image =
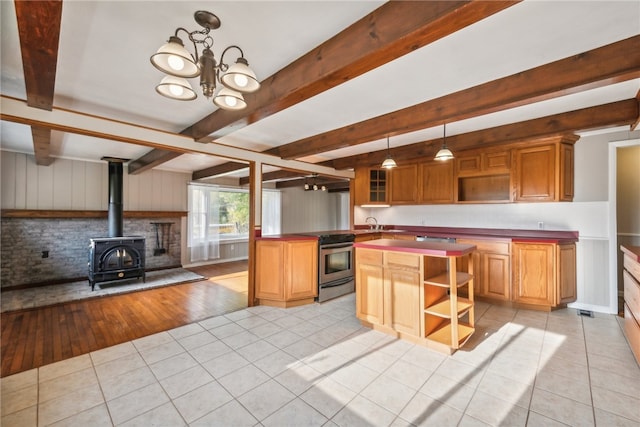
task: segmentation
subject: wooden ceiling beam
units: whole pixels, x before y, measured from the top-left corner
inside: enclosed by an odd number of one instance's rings
[[[447,146],[454,152],[469,149],[490,147],[520,141],[543,138],[558,135],[568,134],[583,130],[629,125],[637,121],[640,114],[640,107],[636,98],[549,116],[497,127],[446,137]],[[411,161],[417,158],[433,158],[442,144],[442,138],[426,141],[394,148],[389,151],[396,162]],[[339,169],[344,169],[360,166],[368,166],[381,164],[387,154],[387,149],[373,152],[326,161],[318,164]]]
[[[62,9],[62,1],[34,1],[16,0],[15,5],[27,101],[28,106],[42,109],[52,111],[57,65],[58,51]],[[55,160],[50,155],[51,129],[44,127],[31,126],[36,165],[48,166]]]
[[[248,107],[240,111],[217,110],[186,129],[181,133],[190,135],[196,140],[211,135],[218,137],[265,118],[361,75],[367,72],[518,3],[520,1],[471,1],[450,0],[446,1],[398,1],[388,2],[314,49],[263,81],[261,90],[244,96]]]
[[[153,149],[141,157],[128,163],[128,174],[132,175],[136,175],[153,168],[178,157],[184,153],[166,150]]]
[[[306,182],[311,185],[316,184],[320,186],[324,185],[327,190],[345,189],[349,188],[349,180],[345,180],[318,179],[314,181],[307,179]],[[302,178],[303,179],[297,179],[277,182],[276,189],[289,188],[293,188],[298,187],[303,188],[306,179]],[[314,191],[312,190],[306,190],[309,191]],[[314,190],[317,191],[322,191],[320,190]]]
[[[274,171],[262,174],[262,182],[265,182],[302,177],[310,174],[308,172],[300,171],[295,171],[282,169],[280,170]],[[239,181],[239,185],[246,185],[249,181],[249,177],[242,177]]]
[[[512,108],[640,77],[640,55],[629,54],[640,51],[640,35],[605,46],[483,84],[393,112],[326,132],[271,149],[265,152],[286,159],[294,159],[369,142],[386,137],[412,132],[450,122],[462,120]]]
[[[50,128],[37,126],[31,126],[31,131],[33,140],[35,160],[37,165],[48,166],[55,160],[51,155],[51,135],[52,131]]]
[[[36,1],[16,0],[15,5],[25,81],[27,100],[27,105],[33,107],[51,111],[53,102],[62,9],[62,1],[57,0],[49,1]]]
[[[213,166],[208,168],[192,172],[192,180],[197,180],[212,177],[247,168],[250,166],[247,163],[230,161],[219,165]]]

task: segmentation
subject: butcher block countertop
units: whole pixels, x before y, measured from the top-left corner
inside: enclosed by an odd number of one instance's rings
[[[355,243],[353,247],[360,248],[374,249],[390,251],[414,253],[432,256],[446,257],[453,256],[461,256],[472,252],[476,249],[476,245],[449,243],[401,240],[391,239],[378,239],[363,242]]]

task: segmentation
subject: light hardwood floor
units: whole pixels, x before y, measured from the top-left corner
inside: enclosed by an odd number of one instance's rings
[[[6,376],[170,329],[207,318],[247,307],[247,262],[242,261],[229,263],[190,268],[188,269],[204,276],[206,280],[142,291],[7,313],[1,315],[1,377]]]

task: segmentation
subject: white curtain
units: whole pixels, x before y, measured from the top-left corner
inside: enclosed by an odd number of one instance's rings
[[[214,187],[194,184],[190,184],[188,194],[189,211],[188,214],[189,223],[188,238],[188,249],[191,262],[206,261],[220,258],[219,235],[219,228],[215,227],[211,227],[211,219],[218,217],[216,210],[218,209],[218,189]]]
[[[278,190],[263,189],[262,198],[262,226],[261,230],[263,235],[276,235],[281,233],[281,192]]]

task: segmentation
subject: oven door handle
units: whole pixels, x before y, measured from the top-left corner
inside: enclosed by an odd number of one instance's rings
[[[353,243],[337,243],[335,244],[328,244],[320,245],[320,248],[323,249],[331,249],[348,248],[353,246]]]

